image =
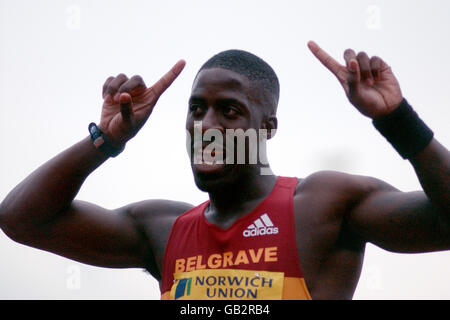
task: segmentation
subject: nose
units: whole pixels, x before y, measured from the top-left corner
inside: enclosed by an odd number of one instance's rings
[[[204,134],[206,130],[213,129],[219,130],[222,133],[224,133],[224,129],[220,122],[220,120],[214,108],[208,108],[203,118],[201,119],[202,123],[202,133]]]

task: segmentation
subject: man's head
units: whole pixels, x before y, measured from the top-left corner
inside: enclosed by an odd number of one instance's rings
[[[200,69],[197,76],[204,70],[215,68],[217,68],[229,70],[244,76],[249,80],[251,89],[254,90],[255,97],[253,98],[260,100],[261,106],[267,108],[267,111],[275,115],[278,103],[280,90],[279,83],[277,76],[273,69],[265,61],[253,54],[242,50],[228,50],[219,53],[210,58]]]
[[[261,128],[269,131],[277,127],[276,111],[279,98],[279,83],[276,74],[268,64],[258,57],[248,52],[240,50],[229,50],[217,54],[208,60],[200,69],[193,83],[186,124],[186,128],[191,139],[190,148],[193,153],[194,123],[201,123],[201,133],[206,134],[210,128],[222,133],[224,143],[227,130],[233,130],[242,129],[243,131],[252,130],[258,132]],[[248,165],[248,161],[244,164],[194,164],[191,160],[195,181],[200,189],[208,191],[216,186],[234,183],[242,177],[255,174],[255,169],[259,164]],[[204,148],[209,142],[204,142],[202,146]]]

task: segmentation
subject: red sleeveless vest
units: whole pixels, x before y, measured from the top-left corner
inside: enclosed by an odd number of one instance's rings
[[[298,259],[294,222],[293,197],[297,184],[297,178],[279,177],[272,191],[254,210],[237,220],[228,229],[222,229],[206,220],[204,213],[209,204],[209,200],[186,212],[177,218],[172,228],[164,255],[161,294],[161,299],[252,299],[274,300],[279,299],[311,299],[303,277]]]

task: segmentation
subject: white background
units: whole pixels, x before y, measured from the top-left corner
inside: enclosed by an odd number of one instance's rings
[[[342,52],[347,48],[380,56],[392,66],[405,96],[443,144],[450,146],[449,114],[450,88],[450,1],[260,1],[191,1],[61,1],[1,0],[0,35],[0,201],[19,182],[40,165],[61,151],[87,136],[87,123],[100,120],[101,88],[106,77],[123,72],[130,76],[140,74],[150,86],[180,58],[187,60],[186,69],[162,97],[147,124],[119,157],[108,161],[89,177],[77,197],[110,208],[149,198],[173,199],[198,204],[208,197],[195,188],[185,148],[184,124],[191,84],[198,69],[209,57],[220,51],[235,48],[253,52],[268,62],[278,74],[281,85],[278,134],[269,144],[269,159],[276,174],[303,177],[318,170],[330,169],[380,178],[404,191],[418,190],[420,186],[413,170],[374,129],[369,119],[362,116],[349,104],[338,82],[309,52],[306,44],[311,38],[342,62]],[[159,299],[159,288],[151,276],[139,269],[117,270],[92,267],[15,243],[0,232],[0,299]],[[362,273],[354,299],[450,299],[450,252],[407,255],[390,253],[368,244]]]

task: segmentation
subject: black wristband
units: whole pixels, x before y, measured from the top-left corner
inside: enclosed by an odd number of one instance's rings
[[[372,121],[376,129],[386,138],[402,157],[404,159],[409,159],[424,149],[431,141],[434,135],[433,131],[421,120],[405,99],[403,99],[401,103],[394,111],[387,115]]]
[[[116,148],[112,146],[106,141],[103,133],[100,129],[96,124],[92,122],[92,123],[89,124],[88,128],[90,133],[91,139],[95,147],[107,155],[111,157],[115,157],[119,154],[124,150],[124,147],[120,148]]]

